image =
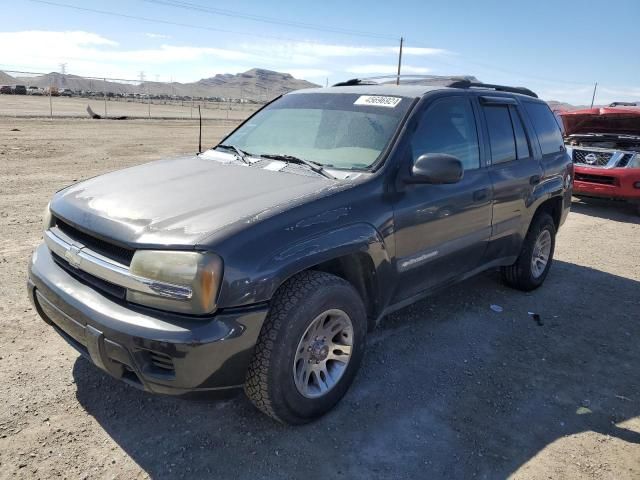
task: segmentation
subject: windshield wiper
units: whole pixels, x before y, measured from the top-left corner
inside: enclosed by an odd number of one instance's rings
[[[289,163],[294,163],[301,164],[306,166],[313,171],[327,178],[336,180],[336,177],[332,175],[325,170],[320,163],[307,160],[297,157],[291,155],[281,154],[263,154],[259,157],[265,158],[285,161]]]
[[[237,146],[233,145],[221,144],[216,146],[216,148],[221,148],[234,151],[234,152],[238,158],[239,157],[244,163],[249,165],[251,163],[248,159],[247,157],[252,155],[248,152],[246,152],[240,149]]]

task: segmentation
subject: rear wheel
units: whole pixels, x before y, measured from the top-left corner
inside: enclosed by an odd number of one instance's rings
[[[340,278],[323,272],[308,271],[297,275],[288,281],[278,290],[271,303],[270,311],[257,342],[254,356],[250,364],[245,384],[245,393],[261,411],[281,422],[291,424],[306,423],[326,413],[342,398],[353,380],[361,362],[364,351],[367,326],[365,308],[357,292],[352,285]]]
[[[554,221],[550,215],[544,212],[536,215],[533,220],[523,243],[519,257],[514,264],[502,269],[503,278],[509,286],[525,291],[530,291],[539,287],[544,282],[552,263],[555,246],[556,231]]]

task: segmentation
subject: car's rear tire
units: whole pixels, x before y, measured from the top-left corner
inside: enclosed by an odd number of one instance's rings
[[[519,257],[513,265],[502,268],[502,273],[505,283],[514,288],[525,291],[531,291],[542,285],[552,264],[555,247],[556,228],[552,218],[547,212],[542,212],[535,215],[523,243]]]
[[[353,286],[337,276],[317,271],[305,271],[289,279],[276,293],[271,303],[269,313],[258,339],[253,358],[249,367],[245,384],[245,392],[254,405],[266,414],[283,423],[290,424],[302,424],[314,420],[328,411],[343,397],[357,373],[364,353],[367,327],[366,313],[362,300]]]

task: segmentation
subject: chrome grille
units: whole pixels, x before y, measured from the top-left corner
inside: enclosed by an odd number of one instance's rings
[[[86,233],[54,216],[56,226],[70,238],[88,247],[92,250],[104,256],[129,267],[135,250],[123,247],[107,242],[92,235]]]
[[[573,162],[586,165],[603,167],[607,165],[613,156],[614,152],[610,152],[589,150],[573,149]]]

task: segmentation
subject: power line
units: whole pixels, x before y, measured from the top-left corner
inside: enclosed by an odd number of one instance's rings
[[[217,28],[201,25],[197,25],[186,23],[126,14],[112,11],[102,10],[45,0],[28,0],[36,3],[65,8],[97,14],[142,21],[154,23],[208,31],[238,35],[245,37],[260,37],[292,42],[301,42],[301,40],[273,35],[243,31],[237,31]],[[314,42],[305,40],[302,42],[310,44],[319,44],[319,42]]]
[[[253,21],[313,30],[356,36],[393,40],[398,37],[394,36],[371,32],[348,29],[337,27],[330,27],[314,24],[287,20],[245,13],[231,10],[216,8],[180,0],[142,0],[150,3],[188,10],[201,12],[210,14],[244,19]]]
[[[126,14],[111,11],[101,10],[67,4],[46,0],[29,0],[31,2],[81,11],[148,22],[209,31],[239,35],[244,36],[262,37],[292,42],[300,42],[300,39],[295,39],[253,32],[249,33],[191,24]],[[501,67],[468,60],[464,60],[465,64],[474,65],[510,75],[519,76],[533,80],[556,84],[579,85],[585,85],[582,83],[556,79],[551,79],[522,74],[518,72],[510,71]],[[451,67],[461,68],[459,64],[452,63],[435,57],[431,60]],[[304,42],[312,45],[320,43],[305,40]],[[414,45],[419,48],[431,48],[418,44]],[[147,1],[164,1],[168,3],[169,0],[144,0]],[[387,37],[378,37],[381,39]]]

